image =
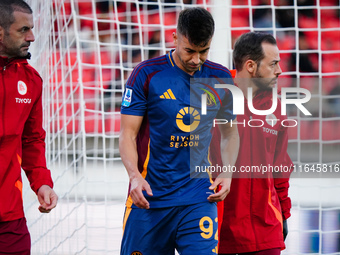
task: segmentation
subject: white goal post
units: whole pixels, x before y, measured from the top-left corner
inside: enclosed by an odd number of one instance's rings
[[[292,216],[288,221],[289,233],[286,243],[288,248],[281,254],[340,254],[340,172],[335,172],[340,163],[340,10],[338,0],[279,1],[275,0],[69,0],[27,0],[34,12],[35,27],[34,31],[36,40],[31,47],[32,58],[30,62],[40,73],[44,81],[43,103],[44,115],[44,127],[47,133],[46,142],[46,153],[48,166],[51,170],[59,200],[58,206],[48,215],[38,213],[38,203],[26,180],[24,192],[24,206],[32,241],[32,254],[68,255],[73,254],[119,254],[123,220],[124,202],[128,189],[128,179],[120,159],[118,148],[118,138],[120,127],[120,106],[122,93],[128,75],[140,61],[166,53],[173,47],[171,35],[175,28],[179,11],[189,6],[201,6],[211,11],[216,22],[216,30],[209,58],[232,69],[232,47],[235,39],[244,31],[264,31],[272,33],[277,38],[281,56],[282,78],[278,80],[281,86],[292,86],[308,88],[313,97],[306,106],[313,114],[307,117],[292,108],[287,114],[299,124],[289,132],[289,153],[298,169],[291,180],[290,194],[293,203]],[[331,175],[322,175],[316,171],[319,167],[333,170]]]

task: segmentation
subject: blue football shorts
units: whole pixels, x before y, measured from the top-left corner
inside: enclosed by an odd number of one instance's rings
[[[165,208],[155,209],[126,208],[124,220],[124,230],[121,248],[121,255],[174,255],[176,249],[180,255],[202,255],[217,254],[218,237],[217,230],[218,226],[217,221],[217,210],[216,203],[205,202],[191,205]]]

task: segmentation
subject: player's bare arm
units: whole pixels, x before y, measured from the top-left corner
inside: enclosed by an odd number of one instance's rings
[[[131,187],[130,188],[130,195],[133,202],[137,207],[144,209],[149,209],[149,203],[144,196],[142,192],[144,189],[148,195],[152,196],[152,191],[147,181],[143,178],[138,169],[138,158],[136,142],[136,138],[140,128],[143,118],[142,116],[127,115],[123,114],[121,116],[121,130],[119,140],[119,148],[122,161],[128,173]]]
[[[239,147],[239,135],[236,125],[231,126],[228,122],[228,124],[218,125],[221,133],[221,149],[222,161],[224,166],[234,166],[238,155]],[[208,197],[209,202],[216,202],[224,200],[230,191],[231,180],[232,178],[232,173],[225,172],[220,174],[215,180],[214,183],[210,187],[211,190],[215,189],[220,184],[220,190],[216,193]]]

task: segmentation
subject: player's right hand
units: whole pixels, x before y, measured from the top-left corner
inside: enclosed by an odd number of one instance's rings
[[[148,195],[151,196],[153,195],[151,188],[147,181],[140,175],[138,176],[130,179],[131,188],[130,189],[130,195],[134,204],[138,207],[142,209],[149,209],[150,207],[149,203],[144,196],[142,191],[145,190]]]

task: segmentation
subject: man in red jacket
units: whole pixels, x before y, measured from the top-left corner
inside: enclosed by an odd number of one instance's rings
[[[237,161],[235,165],[237,170],[233,175],[230,192],[224,201],[219,203],[219,222],[220,226],[219,239],[219,254],[276,255],[285,247],[284,241],[287,231],[286,219],[290,216],[291,201],[288,196],[289,178],[293,165],[287,153],[288,136],[286,127],[281,124],[287,117],[281,115],[281,105],[278,100],[277,108],[273,113],[266,115],[258,115],[249,110],[248,99],[252,99],[252,106],[257,110],[266,110],[271,109],[273,103],[272,88],[276,86],[278,77],[282,71],[279,64],[280,59],[279,52],[275,39],[272,35],[268,34],[250,32],[243,35],[238,39],[234,46],[233,57],[236,70],[235,84],[242,90],[244,97],[244,114],[237,115],[237,124],[240,137],[240,148]],[[217,141],[220,139],[213,139],[211,146],[211,153],[213,164],[221,164]],[[214,132],[214,138],[219,137],[217,128]],[[248,88],[252,88],[252,93],[248,94]]]
[[[12,254],[23,255],[30,254],[30,236],[26,224],[23,208],[21,168],[25,171],[32,189],[37,195],[40,204],[39,208],[40,212],[47,213],[56,206],[57,196],[53,190],[53,184],[50,172],[46,167],[45,150],[45,132],[42,127],[42,80],[37,71],[28,64],[27,59],[31,56],[28,52],[30,43],[34,41],[33,28],[33,17],[31,7],[22,0],[0,0],[0,7],[0,254]]]

